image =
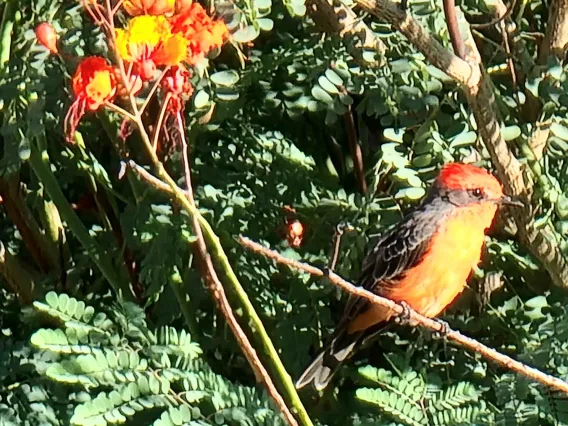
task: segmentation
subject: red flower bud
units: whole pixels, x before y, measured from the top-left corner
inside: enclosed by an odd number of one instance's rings
[[[36,27],[35,32],[38,43],[39,43],[49,50],[51,53],[56,54],[58,53],[57,42],[58,39],[57,34],[53,26],[49,23],[43,22]]]
[[[289,222],[287,226],[287,231],[286,238],[291,247],[298,248],[301,244],[304,237],[305,228],[303,224],[298,220],[294,220]]]

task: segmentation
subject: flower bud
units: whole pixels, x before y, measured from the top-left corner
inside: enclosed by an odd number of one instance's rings
[[[53,26],[49,23],[43,22],[36,27],[35,32],[38,43],[39,43],[49,50],[51,53],[56,54],[58,53],[57,42],[58,39],[57,34]]]

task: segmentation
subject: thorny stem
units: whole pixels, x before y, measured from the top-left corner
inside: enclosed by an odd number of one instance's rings
[[[449,328],[435,319],[428,318],[407,307],[405,308],[391,300],[377,295],[353,284],[345,280],[333,272],[325,273],[320,269],[311,265],[286,258],[280,254],[261,245],[242,235],[239,240],[242,245],[279,263],[284,264],[292,268],[303,271],[315,276],[326,276],[332,283],[353,295],[365,298],[372,303],[386,308],[399,315],[408,314],[409,324],[420,325],[433,331],[441,333],[448,339],[484,356],[488,359],[528,378],[568,394],[568,383],[513,359],[477,341]]]

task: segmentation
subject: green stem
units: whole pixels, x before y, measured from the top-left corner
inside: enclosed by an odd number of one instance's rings
[[[135,166],[134,170],[140,174],[158,190],[169,193],[173,198],[175,202],[182,206],[190,216],[197,218],[202,230],[212,256],[220,266],[228,280],[229,287],[238,298],[245,311],[245,316],[251,321],[253,329],[272,366],[272,370],[276,373],[285,391],[286,396],[302,425],[307,426],[314,426],[300,399],[290,376],[286,370],[260,318],[256,312],[246,292],[234,272],[218,238],[208,221],[202,216],[198,209],[190,203],[182,189],[178,187],[159,161],[155,161],[156,173],[162,181],[152,177],[148,178],[148,173]]]
[[[109,256],[90,235],[88,231],[74,211],[65,197],[58,183],[56,178],[51,170],[48,153],[44,148],[40,148],[41,143],[36,140],[31,149],[30,164],[33,171],[39,180],[44,186],[47,193],[56,206],[63,220],[93,260],[105,278],[113,288],[119,295],[127,300],[133,300],[133,295],[129,287],[120,280],[109,260]]]
[[[9,0],[4,3],[4,9],[0,26],[0,69],[3,69],[5,65],[10,59],[12,38],[12,33],[16,9],[16,0]]]

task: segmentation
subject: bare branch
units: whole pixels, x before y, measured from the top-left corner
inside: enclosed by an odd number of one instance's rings
[[[449,329],[438,321],[421,315],[411,309],[407,308],[409,319],[412,324],[420,325],[433,331],[444,334],[448,339],[482,355],[492,361],[529,378],[568,394],[568,383],[528,366],[486,346],[481,343],[454,330]],[[280,254],[261,245],[242,235],[239,240],[242,245],[279,263],[284,264],[292,268],[303,271],[315,276],[326,277],[335,285],[352,294],[364,298],[373,303],[384,307],[399,315],[405,313],[405,309],[397,303],[374,294],[345,280],[333,272],[325,273],[320,269],[308,264],[286,258]]]
[[[345,124],[345,128],[352,158],[354,166],[354,170],[359,190],[364,195],[367,191],[367,185],[365,177],[363,158],[360,145],[359,145],[357,133],[353,116],[353,111],[349,105],[347,112],[343,116]]]

